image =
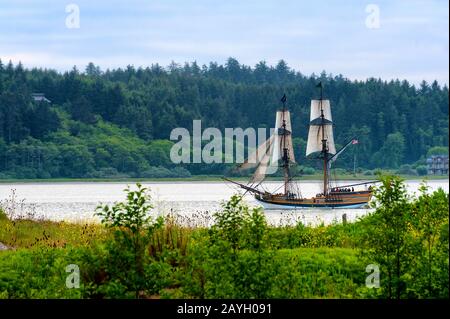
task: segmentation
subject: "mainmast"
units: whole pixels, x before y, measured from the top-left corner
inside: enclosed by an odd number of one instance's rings
[[[282,104],[283,104],[282,111],[282,123],[281,132],[278,133],[281,135],[282,163],[282,164],[284,175],[284,194],[287,196],[289,192],[290,173],[289,168],[290,157],[289,156],[289,151],[286,144],[286,141],[287,135],[291,133],[287,130],[285,114],[286,114],[286,105],[285,107],[286,99],[286,95],[284,94],[281,100]]]
[[[320,124],[322,136],[321,140],[322,144],[322,149],[321,151],[323,159],[324,174],[323,181],[323,193],[326,197],[327,193],[328,183],[328,165],[327,160],[328,162],[328,156],[327,139],[325,135],[325,118],[322,104],[323,98],[323,87],[321,82],[320,81],[318,85],[320,88],[320,112],[321,112],[320,116],[321,120]]]
[[[323,160],[323,194],[326,196],[328,192],[329,180],[329,166],[330,156],[336,153],[333,135],[333,125],[331,111],[330,101],[323,98],[323,90],[322,83],[320,82],[315,86],[320,88],[320,98],[311,101],[311,108],[309,128],[308,138],[306,150],[306,157],[312,154],[316,154],[316,158]]]

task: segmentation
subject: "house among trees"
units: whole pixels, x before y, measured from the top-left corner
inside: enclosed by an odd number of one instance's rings
[[[433,155],[427,159],[427,165],[428,175],[445,175],[449,173],[448,168],[449,170],[448,163],[448,155]]]
[[[44,102],[51,103],[51,101],[46,98],[44,94],[45,93],[32,93],[32,97],[35,102]]]

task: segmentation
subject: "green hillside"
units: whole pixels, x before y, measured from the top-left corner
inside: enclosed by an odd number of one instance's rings
[[[91,63],[82,73],[75,68],[69,72],[61,73],[51,70],[36,69],[28,70],[19,65],[0,63],[0,178],[122,178],[187,177],[191,175],[212,175],[232,174],[232,164],[192,164],[174,165],[170,160],[169,153],[172,143],[169,139],[172,128],[181,127],[191,130],[193,119],[201,119],[203,128],[216,127],[223,131],[227,127],[273,127],[280,96],[286,93],[288,98],[287,105],[291,111],[296,158],[305,174],[314,174],[315,163],[304,158],[310,99],[317,97],[316,82],[323,81],[325,97],[331,100],[335,130],[335,141],[340,147],[355,135],[360,142],[345,153],[335,165],[342,171],[353,171],[354,159],[360,173],[377,168],[403,170],[405,175],[423,172],[427,152],[448,152],[448,86],[424,82],[418,86],[399,80],[387,82],[377,79],[351,81],[341,75],[335,76],[324,72],[319,75],[305,75],[292,69],[282,60],[274,68],[262,62],[253,67],[242,65],[231,57],[224,66],[213,62],[206,66],[198,66],[195,62],[181,66],[174,63],[164,68],[158,65],[137,69],[131,66],[121,69],[103,71]],[[44,93],[51,103],[33,101],[32,94],[37,92]]]

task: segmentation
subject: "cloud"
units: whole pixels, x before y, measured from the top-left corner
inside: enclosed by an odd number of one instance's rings
[[[16,62],[22,61],[24,65],[54,68],[61,71],[70,69],[75,63],[81,68],[91,61],[104,68],[123,67],[127,65],[144,66],[157,62],[166,66],[173,60],[179,63],[196,60],[200,64],[207,64],[211,61],[223,62],[231,55],[247,65],[254,65],[262,59],[273,65],[283,58],[291,66],[305,74],[327,72],[360,79],[367,77],[402,78],[418,83],[424,78],[431,81],[433,77],[448,84],[448,3],[444,1],[410,1],[407,6],[402,0],[379,1],[381,24],[380,29],[369,29],[365,27],[365,4],[358,1],[339,2],[335,1],[314,3],[285,0],[281,2],[273,0],[226,1],[194,0],[111,1],[107,4],[84,0],[73,1],[80,6],[81,29],[69,29],[65,28],[65,4],[58,1],[2,1],[0,12],[0,57],[4,62],[10,59]]]

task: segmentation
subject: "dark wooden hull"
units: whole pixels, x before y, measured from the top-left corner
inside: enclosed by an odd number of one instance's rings
[[[256,194],[255,199],[263,205],[267,209],[284,209],[307,208],[360,208],[367,205],[370,200],[372,195],[371,191],[358,191],[360,192],[338,193],[333,193],[326,197],[317,197],[300,199],[292,198],[286,198],[281,195],[277,195],[265,194],[267,195]]]

